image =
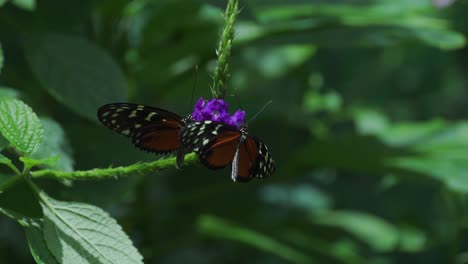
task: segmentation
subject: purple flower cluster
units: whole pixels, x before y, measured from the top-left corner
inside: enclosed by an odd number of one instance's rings
[[[212,121],[224,123],[233,127],[240,129],[244,123],[245,115],[245,111],[238,110],[231,116],[228,111],[229,105],[222,99],[212,99],[208,101],[200,98],[195,105],[192,115],[193,120],[196,121],[212,120]]]

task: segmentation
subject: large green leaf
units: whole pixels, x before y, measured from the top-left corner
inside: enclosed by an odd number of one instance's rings
[[[314,222],[323,225],[339,227],[349,232],[355,236],[361,239],[376,251],[389,251],[393,250],[398,246],[399,240],[399,230],[385,220],[375,216],[359,212],[349,211],[331,211],[317,215],[312,218]]]
[[[36,263],[41,264],[52,264],[59,263],[55,258],[47,247],[43,234],[42,225],[42,219],[26,217],[18,213],[0,207],[0,212],[14,220],[18,222],[24,228],[28,242],[31,253]]]
[[[142,263],[142,257],[133,245],[131,241],[114,219],[105,212],[99,208],[91,205],[79,203],[57,201],[42,193],[40,194],[44,217],[44,235],[47,245],[57,260],[62,263]]]
[[[345,18],[349,20],[367,21],[380,20],[424,13],[431,11],[432,7],[429,1],[421,0],[416,0],[409,2],[405,0],[389,0],[369,1],[360,5],[349,3],[343,1],[336,3],[309,3],[306,1],[297,0],[283,1],[254,0],[249,2],[258,18],[265,22],[270,22],[281,21],[287,19],[315,16],[329,16]]]
[[[263,1],[252,1],[251,5],[255,15],[264,24],[260,28],[253,25],[239,37],[240,42],[255,40],[264,43],[307,43],[326,46],[388,46],[410,41],[417,42],[442,49],[455,49],[464,47],[466,41],[463,34],[450,30],[444,21],[430,16],[431,6],[429,1],[417,1],[417,3],[408,3],[408,1],[378,1],[360,5],[342,4],[336,3],[328,4],[306,3],[300,1],[293,4],[289,2]]]
[[[27,10],[32,11],[36,8],[36,0],[12,0],[12,3],[20,8]]]
[[[19,94],[18,93],[16,90],[6,87],[4,87],[0,86],[0,99],[9,98],[17,98]],[[8,142],[0,133],[0,150],[1,150],[7,146],[8,146]],[[1,59],[1,46],[0,48],[0,61]],[[0,70],[1,68],[1,61],[0,63]]]
[[[267,252],[294,263],[315,263],[312,258],[295,249],[261,233],[233,224],[214,216],[205,215],[200,218],[198,223],[200,232],[206,235],[222,239],[226,239],[241,242]]]
[[[38,118],[31,108],[23,102],[16,99],[4,99],[0,101],[0,132],[17,150],[25,155],[30,155],[34,153],[42,142],[43,138],[43,131],[42,126]]]
[[[366,134],[375,135],[387,145],[407,149],[408,153],[395,156],[388,156],[382,161],[386,168],[392,167],[400,169],[400,174],[407,172],[417,173],[431,177],[446,184],[446,186],[453,190],[464,193],[468,192],[468,179],[467,175],[468,167],[468,154],[465,152],[468,147],[468,122],[459,122],[453,124],[439,120],[434,120],[423,122],[403,122],[391,124],[383,116],[367,111],[361,112],[355,117],[359,131]],[[374,124],[372,129],[368,124]],[[381,124],[376,128],[375,124]]]
[[[126,101],[125,77],[119,67],[109,55],[103,50],[86,40],[77,36],[54,34],[44,34],[39,36],[38,35],[28,38],[25,44],[27,58],[32,70],[45,89],[60,102],[77,113],[92,120],[96,120],[96,110],[105,103]]]
[[[30,219],[27,226],[24,226],[25,231],[31,253],[36,263],[41,264],[52,264],[59,263],[50,250],[47,246],[43,233],[42,220],[38,219]]]
[[[37,159],[44,159],[56,156],[58,159],[57,163],[55,167],[62,171],[72,171],[74,162],[71,156],[71,147],[62,128],[58,123],[53,120],[49,118],[40,118],[44,131],[45,136],[44,141],[36,152],[34,153],[33,157]]]
[[[260,193],[262,200],[276,205],[302,209],[312,212],[317,212],[326,210],[331,207],[332,201],[330,197],[315,187],[303,184],[299,186],[282,185],[276,184],[278,185],[267,185],[261,189]]]

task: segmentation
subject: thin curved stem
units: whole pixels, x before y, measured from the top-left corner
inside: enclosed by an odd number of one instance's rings
[[[114,178],[125,176],[135,175],[136,174],[145,175],[153,172],[159,170],[176,167],[176,157],[171,157],[151,162],[137,163],[129,166],[123,167],[108,168],[85,170],[87,171],[76,171],[68,172],[52,170],[42,170],[31,172],[32,178],[51,178],[58,179],[81,180],[95,179]],[[193,153],[185,156],[185,164],[193,163],[198,160],[195,154]]]

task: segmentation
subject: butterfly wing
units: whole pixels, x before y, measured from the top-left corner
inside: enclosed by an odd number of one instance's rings
[[[200,122],[194,122],[181,129],[181,140],[183,145],[188,149],[195,151],[198,155],[202,164],[211,169],[220,169],[230,165],[232,169],[231,176],[234,181],[246,182],[254,178],[262,178],[270,176],[275,170],[274,162],[270,155],[266,146],[261,140],[250,136],[244,135],[238,130],[228,125],[221,123],[210,121],[204,121]]]
[[[243,142],[239,142],[237,149],[236,147],[236,152],[233,159],[231,167],[231,178],[235,181],[246,182],[251,180],[253,176],[252,170],[255,165],[256,160],[258,151],[255,142],[248,138],[243,140]]]
[[[267,146],[259,139],[255,137],[250,137],[251,140],[256,144],[258,152],[256,158],[256,160],[254,166],[252,170],[252,177],[259,178],[263,178],[271,176],[274,173],[275,169],[275,164],[270,152],[268,150]]]
[[[179,131],[183,125],[181,117],[174,113],[158,108],[135,104],[123,103],[114,103],[102,106],[98,111],[98,119],[107,127],[119,133],[131,138],[134,145],[143,150],[156,153],[166,153],[174,150],[180,148]]]
[[[234,156],[240,136],[240,132],[233,128],[222,123],[206,120],[208,121],[193,122],[181,129],[180,137],[181,137],[182,144],[185,148],[198,154],[202,164],[211,169],[220,169],[230,165]]]

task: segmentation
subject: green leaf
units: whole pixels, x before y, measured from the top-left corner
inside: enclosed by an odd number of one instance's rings
[[[260,193],[262,200],[276,205],[301,209],[306,210],[312,212],[318,212],[330,209],[332,203],[331,198],[324,193],[318,189],[310,186],[304,185],[297,186],[281,185],[267,185],[262,188]]]
[[[200,217],[198,221],[198,225],[200,232],[206,235],[218,238],[231,240],[241,242],[282,258],[293,263],[313,263],[313,260],[308,256],[298,251],[267,236],[252,230],[232,224],[217,217],[206,215]]]
[[[28,225],[24,227],[31,253],[35,261],[39,264],[57,264],[59,263],[50,250],[47,246],[43,233],[42,221],[39,219],[30,219]]]
[[[18,7],[26,10],[31,11],[35,10],[36,6],[36,1],[34,0],[13,0],[12,3]]]
[[[428,241],[428,238],[426,234],[420,230],[416,228],[408,226],[404,226],[400,228],[400,248],[402,251],[411,252],[417,252],[423,250]]]
[[[11,160],[4,156],[5,155],[0,154],[0,164],[3,164],[8,165],[12,164]]]
[[[58,123],[53,120],[49,118],[40,118],[44,131],[44,141],[32,157],[39,160],[44,159],[51,157],[58,157],[58,161],[54,167],[62,171],[73,171],[73,164],[74,162],[71,156],[71,147],[68,141],[62,128]]]
[[[142,263],[142,257],[133,245],[131,241],[116,221],[105,212],[99,208],[91,205],[79,203],[57,201],[49,197],[44,192],[40,194],[44,217],[44,234],[47,245],[53,254],[60,263]]]
[[[18,91],[8,87],[0,86],[0,99],[9,98],[18,98],[19,94]],[[1,50],[0,52],[0,66],[1,64]],[[0,67],[1,69],[1,65]]]
[[[252,25],[245,35],[241,35],[238,39],[240,43],[257,39],[263,43],[306,43],[327,46],[381,46],[398,45],[404,42],[419,42],[431,46],[446,50],[462,48],[466,45],[466,40],[463,34],[450,30],[446,21],[430,16],[432,8],[428,0],[414,4],[408,4],[408,1],[387,1],[372,1],[367,4],[360,5],[335,3],[331,4],[304,3],[302,0],[296,3],[257,1],[251,4],[254,12],[258,19],[267,26],[255,29]],[[337,35],[341,36],[338,40]]]
[[[119,67],[109,55],[103,50],[86,40],[77,36],[54,34],[45,34],[40,36],[36,35],[28,39],[25,44],[26,48],[26,55],[31,68],[37,78],[45,89],[61,103],[75,112],[91,120],[96,120],[96,110],[105,103],[126,101],[125,77]]]
[[[4,87],[0,86],[0,99],[9,98],[16,98],[20,95],[19,94],[16,90],[6,87]],[[9,143],[0,133],[0,151],[9,145]],[[1,68],[1,46],[0,48],[0,70]]]
[[[29,106],[18,100],[14,99],[5,99],[0,101],[0,133],[20,152],[25,155],[30,155],[36,151],[43,139],[43,131],[42,126],[37,116]]]
[[[37,264],[53,264],[58,263],[55,258],[47,247],[43,234],[42,225],[42,219],[34,218],[29,218],[24,216],[20,214],[4,208],[0,208],[0,212],[14,220],[18,222],[24,228],[30,249],[32,255]]]
[[[390,251],[396,248],[399,242],[399,230],[384,220],[376,216],[371,215],[359,212],[349,211],[332,211],[317,215],[312,218],[315,223],[328,226],[340,227],[365,242],[376,251],[385,252]]]
[[[20,161],[22,161],[25,165],[26,168],[28,168],[28,170],[34,167],[45,165],[51,166],[52,167],[56,166],[59,157],[55,156],[54,157],[50,157],[43,159],[36,159],[29,157],[20,157]]]
[[[468,156],[465,151],[468,147],[468,122],[460,122],[451,124],[437,119],[432,121],[413,123],[408,122],[391,124],[387,122],[385,128],[368,132],[377,136],[388,145],[392,146],[403,147],[410,151],[406,154],[392,157],[388,156],[384,162],[387,167],[399,168],[400,173],[417,173],[431,177],[446,184],[446,186],[452,190],[463,193],[468,193],[468,181],[466,175],[468,168]]]
[[[0,7],[6,3],[6,0],[0,0]]]

